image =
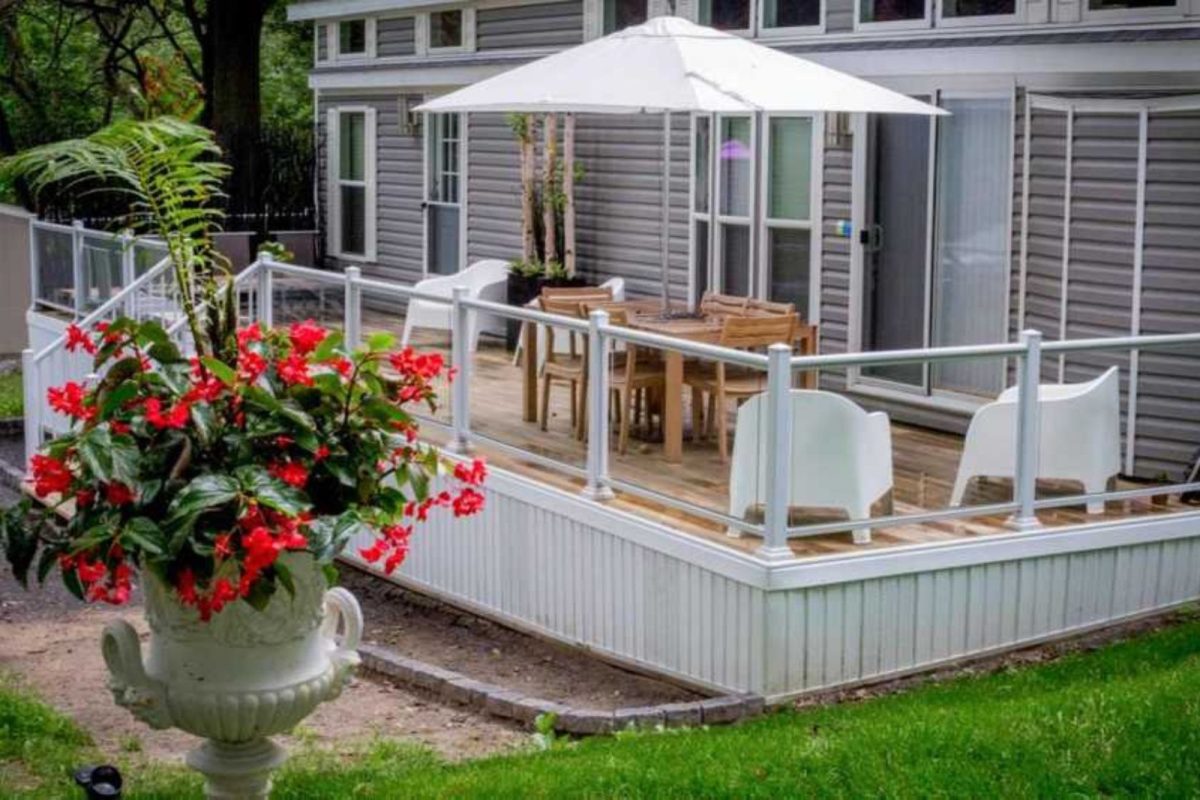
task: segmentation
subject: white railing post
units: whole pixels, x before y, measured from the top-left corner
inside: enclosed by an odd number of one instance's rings
[[[131,285],[135,279],[135,240],[128,231],[124,231],[120,236],[121,256],[121,269],[122,291]],[[123,313],[128,317],[137,318],[136,293],[131,293],[125,300]]]
[[[1028,530],[1038,527],[1039,523],[1034,510],[1038,467],[1039,427],[1040,416],[1038,399],[1041,365],[1041,332],[1036,330],[1024,330],[1019,338],[1025,350],[1019,361],[1017,410],[1014,493],[1018,508],[1010,524],[1018,530]]]
[[[25,469],[40,445],[40,433],[41,427],[40,412],[42,402],[34,350],[26,347],[22,352],[22,365],[24,408],[24,419]]]
[[[452,290],[451,344],[451,363],[456,373],[451,385],[451,420],[454,434],[450,449],[454,452],[464,455],[471,451],[470,434],[470,378],[471,356],[470,352],[471,334],[471,309],[462,303],[469,295],[469,287],[455,285]]]
[[[604,501],[612,499],[614,495],[609,483],[609,449],[610,445],[609,408],[610,389],[607,356],[608,337],[602,332],[602,327],[608,325],[610,315],[602,309],[592,310],[589,317],[587,380],[587,455],[586,459],[587,477],[582,494],[591,500]]]
[[[259,254],[257,266],[258,278],[256,293],[257,309],[256,316],[259,323],[269,329],[273,327],[273,277],[272,266],[273,260],[269,253],[263,252]]]
[[[766,403],[767,434],[764,441],[768,443],[766,473],[766,487],[764,517],[764,541],[757,554],[769,560],[784,560],[792,557],[787,536],[792,457],[791,366],[792,348],[785,344],[774,344],[768,348],[768,377]]]
[[[352,350],[357,347],[361,339],[361,290],[358,283],[361,278],[361,272],[360,268],[352,266],[345,269],[344,322],[344,338],[347,347]]]
[[[77,220],[72,223],[72,262],[74,289],[74,305],[77,320],[85,315],[86,288],[83,253],[83,223]]]

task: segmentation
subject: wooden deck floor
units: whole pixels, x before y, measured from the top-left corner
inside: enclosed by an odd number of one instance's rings
[[[513,446],[583,468],[586,446],[571,435],[567,389],[559,384],[552,393],[550,428],[543,433],[537,424],[521,420],[521,369],[513,364],[512,353],[484,339],[474,360],[471,399],[471,426],[473,431]],[[724,513],[728,511],[728,466],[720,462],[714,441],[690,442],[685,429],[684,456],[682,464],[666,463],[659,443],[632,437],[627,455],[620,455],[613,446],[610,469],[616,478]],[[893,422],[894,505],[897,515],[946,508],[963,444],[960,436]],[[905,544],[939,541],[964,537],[1013,535],[1002,517],[974,517],[940,522],[875,528],[869,545],[853,545],[849,532],[790,539],[791,550],[798,556],[867,551]],[[762,542],[754,535],[728,536],[723,525],[638,497],[618,492],[614,505],[732,548],[753,552]],[[1038,512],[1040,521],[1050,527],[1176,511],[1184,507],[1174,497],[1168,505],[1157,505],[1147,498],[1109,503],[1104,515],[1088,515],[1082,505]],[[525,459],[510,457],[482,443],[477,448],[492,464],[569,491],[582,489],[583,480]],[[1011,480],[979,480],[967,491],[966,504],[1004,503],[1011,498]],[[362,322],[365,331],[401,328],[402,319],[368,312]],[[1039,482],[1039,497],[1080,493],[1079,486]],[[418,334],[415,345],[448,353],[446,336]],[[793,510],[792,523],[843,519],[836,514],[823,515]],[[435,418],[449,422],[449,387],[441,387],[442,405]],[[440,443],[443,435],[427,425],[427,439]],[[877,504],[875,515],[884,513]]]

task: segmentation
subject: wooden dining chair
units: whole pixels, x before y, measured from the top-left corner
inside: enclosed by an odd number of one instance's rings
[[[609,383],[615,402],[613,407],[619,427],[618,453],[626,454],[631,425],[635,420],[640,422],[643,402],[647,410],[647,420],[650,420],[655,401],[662,393],[665,386],[665,367],[661,359],[653,349],[626,344],[624,351],[611,353]],[[585,304],[583,308],[585,317],[597,309],[605,309],[609,315],[609,323],[614,326],[628,326],[630,312],[619,304]],[[586,399],[583,404],[586,409]]]
[[[540,419],[540,428],[544,431],[548,430],[550,389],[554,382],[566,383],[570,390],[570,421],[574,435],[582,435],[583,404],[586,392],[586,353],[577,340],[578,335],[575,331],[562,329],[545,323],[542,328],[544,333]],[[582,318],[581,303],[571,298],[557,299],[543,295],[540,299],[541,310],[547,313],[572,318]],[[566,338],[566,347],[563,351],[555,348],[560,336]]]
[[[747,311],[751,314],[792,315],[796,314],[795,304],[788,302],[780,302],[750,298],[747,302]]]
[[[718,438],[718,449],[722,462],[728,463],[727,406],[730,399],[740,402],[766,389],[767,377],[765,371],[727,366],[723,361],[685,364],[684,383],[692,387],[693,431],[700,432],[706,430],[703,414],[703,394],[708,396],[707,431],[711,432],[715,416]],[[720,346],[746,350],[760,349],[776,343],[792,344],[794,338],[796,321],[795,315],[771,315],[745,317],[731,316],[724,320],[719,341]]]
[[[747,313],[749,298],[740,296],[723,294],[707,290],[702,297],[700,305],[700,313],[706,316],[742,316]]]

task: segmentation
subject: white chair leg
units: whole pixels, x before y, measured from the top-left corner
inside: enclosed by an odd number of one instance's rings
[[[863,545],[871,543],[871,528],[867,527],[857,528],[852,530],[853,543],[857,545]],[[848,508],[847,511],[851,519],[865,519],[871,517],[871,504],[869,503],[857,508]]]
[[[956,479],[949,504],[953,508],[961,505],[967,487],[973,476],[967,473],[960,467]]]
[[[1085,493],[1092,494],[1107,491],[1109,487],[1110,479],[1106,477],[1104,478],[1095,478],[1083,481]],[[1094,501],[1086,503],[1086,512],[1090,515],[1100,515],[1105,513],[1106,509],[1106,505],[1104,501]]]

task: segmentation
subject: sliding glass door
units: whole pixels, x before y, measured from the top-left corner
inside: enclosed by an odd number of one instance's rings
[[[1007,337],[1012,119],[1011,98],[1006,95],[945,95],[939,103],[953,114],[934,121],[919,117],[881,116],[870,121],[866,157],[867,190],[864,225],[860,240],[863,252],[861,339],[863,350],[888,350],[1001,342]],[[1003,386],[1003,364],[995,359],[943,363],[930,368],[922,364],[864,368],[861,376],[927,394],[942,392],[993,397]]]
[[[750,277],[752,222],[756,156],[754,119],[750,116],[722,116],[717,117],[718,136],[716,157],[717,161],[717,180],[716,184],[718,280],[719,290],[727,294],[747,296],[752,290]]]

